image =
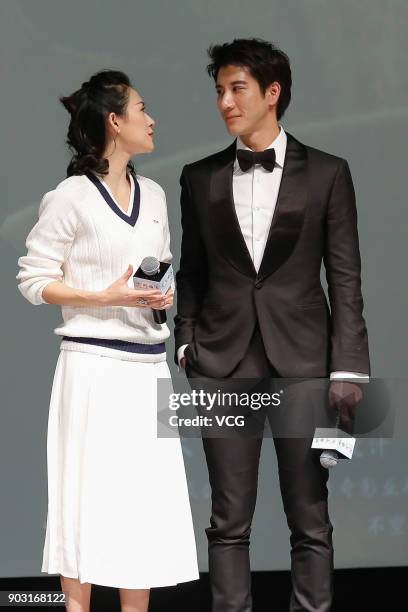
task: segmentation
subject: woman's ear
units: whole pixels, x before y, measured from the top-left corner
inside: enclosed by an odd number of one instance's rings
[[[111,135],[113,135],[117,134],[120,129],[118,123],[117,116],[115,113],[111,112],[107,117],[106,121],[106,125],[108,130]]]

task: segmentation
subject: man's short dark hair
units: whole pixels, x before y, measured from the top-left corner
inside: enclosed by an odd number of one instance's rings
[[[282,117],[289,104],[291,97],[291,87],[292,81],[290,63],[288,56],[273,44],[257,38],[249,39],[235,39],[231,42],[218,45],[211,45],[208,49],[208,54],[211,62],[207,67],[208,74],[216,81],[220,68],[230,65],[245,67],[257,81],[263,94],[271,83],[275,81],[279,82],[281,90],[277,106],[277,120]]]

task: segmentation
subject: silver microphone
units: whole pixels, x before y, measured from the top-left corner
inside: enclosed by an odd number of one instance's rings
[[[335,450],[323,450],[320,456],[320,463],[323,467],[328,469],[337,466],[337,465],[339,458],[338,452]]]
[[[152,276],[159,272],[160,268],[160,261],[156,258],[152,256],[148,256],[150,257],[145,257],[142,261],[140,265],[140,267],[145,274],[149,276]]]

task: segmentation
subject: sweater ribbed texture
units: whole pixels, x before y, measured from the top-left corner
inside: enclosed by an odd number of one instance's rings
[[[153,256],[164,262],[172,261],[165,193],[159,185],[146,177],[137,176],[140,189],[140,210],[139,217],[134,227],[119,217],[107,204],[97,189],[87,177],[83,175],[70,177],[59,184],[56,189],[45,194],[40,205],[38,221],[29,234],[26,242],[27,254],[18,259],[20,270],[17,276],[19,289],[25,298],[35,305],[45,303],[42,293],[47,284],[54,281],[61,281],[73,288],[89,291],[101,291],[118,279],[131,263],[135,272],[145,256]],[[135,307],[110,306],[96,307],[81,307],[61,306],[63,323],[54,330],[57,335],[115,339],[148,344],[163,342],[169,337],[169,330],[166,324],[161,325],[154,322],[151,310]],[[133,282],[130,277],[128,284],[132,288]]]

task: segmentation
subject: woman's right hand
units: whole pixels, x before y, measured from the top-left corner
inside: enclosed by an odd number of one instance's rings
[[[133,272],[133,268],[130,264],[125,273],[103,291],[100,294],[102,304],[108,306],[121,306],[147,308],[160,309],[165,305],[165,297],[160,291],[155,289],[143,290],[137,290],[129,287],[127,283]]]

